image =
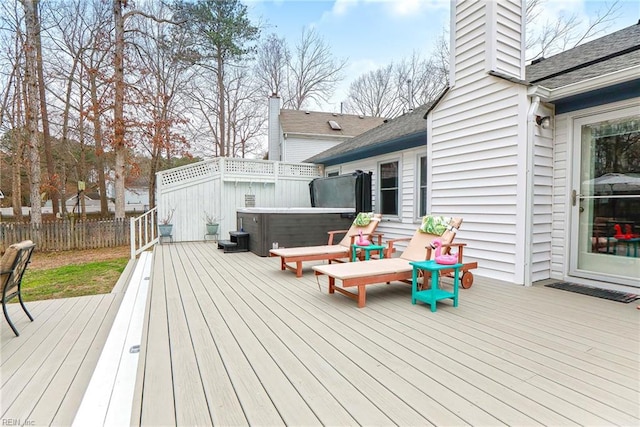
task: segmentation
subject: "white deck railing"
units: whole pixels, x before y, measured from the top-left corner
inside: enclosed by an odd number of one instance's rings
[[[157,207],[155,207],[136,218],[131,218],[130,232],[131,258],[136,258],[141,253],[158,242],[159,240],[157,224]]]

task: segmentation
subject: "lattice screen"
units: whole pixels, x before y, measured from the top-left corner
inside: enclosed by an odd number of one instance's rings
[[[219,171],[219,167],[218,162],[201,162],[185,167],[167,171],[162,176],[162,186],[176,184],[208,176],[212,176],[212,174]]]
[[[254,161],[243,159],[225,159],[225,173],[243,174],[266,175],[274,175],[274,166],[273,162],[259,161]]]
[[[313,178],[321,176],[320,171],[320,167],[315,165],[306,164],[286,163],[279,163],[279,176],[284,176],[312,177]]]

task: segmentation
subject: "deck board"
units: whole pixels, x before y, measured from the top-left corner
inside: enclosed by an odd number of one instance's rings
[[[2,331],[2,351],[3,361],[1,369],[2,387],[2,419],[14,420],[35,425],[71,425],[104,342],[101,338],[109,328],[118,298],[116,293],[47,301],[29,302],[27,306],[34,316],[34,322],[23,323],[18,326],[21,333],[20,337],[5,335],[5,324]],[[19,312],[11,318],[19,318]]]
[[[410,286],[398,283],[369,286],[366,308],[358,309],[354,301],[341,295],[328,295],[326,277],[317,278],[307,264],[302,279],[280,269],[279,259],[258,257],[251,253],[221,253],[212,242],[163,244],[155,247],[132,414],[132,425],[480,425],[640,425],[640,314],[636,303],[624,304],[540,286],[520,287],[478,278],[471,289],[461,290],[459,308],[444,301],[433,314],[426,304],[410,304]],[[122,295],[116,294],[26,303],[37,320],[30,323],[15,303],[8,308],[22,335],[15,339],[5,321],[0,329],[0,393],[3,418],[41,425],[71,425],[114,319]]]
[[[156,265],[152,280],[152,302],[166,294],[167,318],[153,312],[163,304],[151,305],[149,333],[164,327],[163,339],[170,342],[173,389],[186,385],[204,401],[201,408],[188,407],[215,424],[361,424],[440,425],[483,424],[624,425],[640,423],[637,404],[640,361],[638,354],[640,323],[634,306],[538,286],[526,288],[478,279],[472,289],[462,290],[458,309],[444,301],[433,314],[426,305],[410,303],[410,288],[404,284],[370,286],[365,309],[358,309],[352,300],[327,293],[326,278],[314,276],[307,264],[302,279],[279,269],[279,260],[246,253],[224,254],[210,243],[160,245],[155,252],[162,265]],[[141,413],[147,412],[157,396],[167,399],[149,383],[141,386]],[[167,375],[166,369],[147,357],[150,363],[144,366],[144,379]],[[174,391],[175,413],[197,401],[193,395],[189,401]],[[192,372],[176,371],[176,360],[189,360]],[[154,315],[165,326],[153,324]],[[149,338],[147,352],[155,345]],[[173,345],[176,340],[189,348]],[[223,411],[230,419],[220,418]]]

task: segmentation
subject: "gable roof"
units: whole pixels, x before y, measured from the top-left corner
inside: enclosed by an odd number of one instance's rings
[[[539,85],[549,89],[554,89],[634,66],[640,65],[640,23],[639,23],[545,59],[537,61],[526,67],[526,79],[529,83]]]
[[[343,137],[348,138],[356,136],[377,126],[383,122],[384,118],[322,112],[309,111],[286,109],[280,109],[280,121],[283,133],[305,135],[322,135]],[[338,124],[340,129],[333,129],[328,121],[332,121]]]
[[[377,151],[385,152],[397,151],[426,143],[427,121],[422,118],[431,105],[431,103],[420,106],[410,112],[396,118],[388,120],[380,125],[344,142],[326,150],[304,161],[306,162],[317,163],[328,165],[365,158],[376,154]],[[394,149],[387,149],[391,144]]]

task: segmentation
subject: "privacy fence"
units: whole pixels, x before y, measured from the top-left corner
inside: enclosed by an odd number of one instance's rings
[[[0,223],[0,243],[3,249],[14,243],[24,240],[33,240],[36,244],[36,251],[56,251],[113,247],[129,245],[130,241],[130,219],[84,220],[70,220],[44,221],[39,227],[28,223]]]

